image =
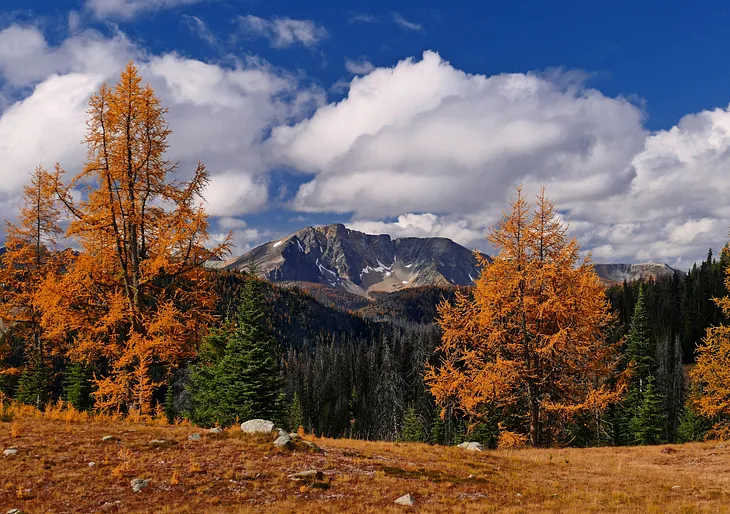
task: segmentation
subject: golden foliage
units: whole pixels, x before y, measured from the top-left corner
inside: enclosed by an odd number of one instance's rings
[[[442,342],[437,351],[441,356],[441,365],[429,369],[426,379],[438,403],[443,406],[449,406],[478,419],[491,411],[512,409],[526,418],[532,445],[552,444],[559,424],[581,412],[599,416],[609,404],[618,400],[623,388],[622,381],[612,387],[608,384],[618,362],[617,346],[606,342],[605,329],[613,320],[604,290],[588,258],[579,263],[579,247],[575,240],[569,240],[553,206],[542,191],[533,211],[519,189],[510,209],[489,233],[488,240],[500,252],[491,264],[476,253],[483,268],[472,292],[458,291],[453,304],[443,303],[439,306],[439,322],[443,330]]]
[[[4,336],[0,346],[0,361],[12,352],[14,345],[19,345],[22,354],[29,358],[44,360],[49,355],[57,353],[58,347],[41,327],[42,306],[38,291],[46,275],[58,272],[66,263],[69,252],[55,252],[58,238],[62,232],[60,227],[61,213],[55,193],[56,189],[55,175],[39,166],[31,175],[29,184],[24,187],[23,198],[17,223],[6,222],[5,252],[0,257],[0,328]],[[16,375],[21,372],[18,368],[1,370],[3,374]]]
[[[730,383],[730,325],[725,324],[707,328],[705,337],[696,351],[696,363],[691,372],[691,377],[698,383],[698,394],[694,397],[693,407],[700,415],[710,418],[719,419],[713,430],[713,436],[724,439],[730,436]],[[730,318],[730,296],[713,299],[721,309],[726,318]],[[726,289],[730,290],[730,268],[727,268],[724,282]],[[723,251],[728,252],[727,246]]]
[[[527,437],[523,434],[518,433],[502,429],[499,434],[498,445],[498,449],[502,450],[507,449],[520,449],[525,447],[527,442]]]
[[[213,322],[214,299],[202,266],[206,260],[227,250],[227,244],[206,250],[208,223],[202,204],[202,194],[209,177],[201,163],[187,182],[172,180],[176,166],[165,158],[170,131],[164,119],[165,112],[150,85],[143,86],[137,68],[130,62],[113,88],[103,84],[89,102],[87,142],[89,158],[84,169],[63,186],[63,170],[56,169],[57,194],[72,218],[66,235],[76,241],[82,251],[64,273],[50,273],[41,290],[44,329],[55,338],[73,338],[68,354],[73,360],[95,363],[104,373],[95,377],[96,408],[109,411],[126,410],[145,414],[153,412],[151,402],[153,391],[165,380],[151,374],[152,367],[170,372],[181,362],[192,357],[208,325]],[[73,199],[72,190],[81,192],[81,200]]]

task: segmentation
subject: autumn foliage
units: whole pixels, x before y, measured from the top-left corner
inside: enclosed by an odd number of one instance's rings
[[[72,360],[92,363],[99,372],[95,378],[97,408],[113,410],[134,408],[144,413],[151,409],[153,393],[182,360],[192,358],[207,327],[213,320],[212,312],[215,300],[207,284],[207,275],[201,265],[210,257],[223,251],[225,246],[206,251],[208,222],[200,200],[209,175],[200,163],[189,181],[173,180],[176,165],[166,159],[167,139],[171,132],[165,121],[165,112],[151,87],[142,85],[137,68],[129,63],[114,88],[103,84],[89,102],[86,143],[88,147],[88,160],[85,168],[64,185],[64,172],[59,168],[55,172],[56,194],[71,221],[66,234],[81,251],[64,273],[49,273],[39,292],[43,315],[42,325],[49,337],[68,342],[67,353]],[[80,199],[74,197],[72,191],[81,193]]]
[[[580,262],[577,241],[568,239],[553,206],[542,191],[533,210],[518,188],[516,199],[497,225],[489,232],[488,240],[500,253],[490,265],[482,258],[482,272],[472,293],[459,291],[453,304],[444,302],[439,309],[443,338],[439,349],[441,364],[429,370],[426,377],[437,402],[446,409],[455,409],[477,420],[499,413],[501,419],[516,418],[534,446],[555,444],[564,424],[579,415],[598,424],[602,414],[610,404],[619,400],[624,381],[617,379],[618,348],[607,342],[606,329],[613,320],[603,288],[588,259]]]
[[[697,350],[696,366],[692,369],[691,376],[698,386],[698,393],[694,399],[693,409],[700,415],[710,419],[718,420],[714,428],[715,435],[727,439],[730,435],[730,378],[730,324],[721,324],[707,329],[705,338]],[[714,299],[726,318],[730,318],[730,295]],[[725,282],[726,290],[730,291],[730,268],[726,268]]]
[[[62,231],[60,225],[62,214],[55,194],[56,186],[54,175],[40,166],[31,174],[30,183],[25,187],[17,223],[6,223],[5,251],[0,258],[0,282],[3,286],[0,290],[0,323],[4,336],[0,345],[0,358],[12,360],[13,354],[24,355],[26,360],[33,360],[35,364],[41,362],[58,349],[41,325],[43,306],[39,292],[40,287],[47,274],[57,272],[64,266],[69,252],[61,253],[54,251]],[[10,366],[0,372],[4,374],[19,374],[22,362],[17,362],[18,366]]]

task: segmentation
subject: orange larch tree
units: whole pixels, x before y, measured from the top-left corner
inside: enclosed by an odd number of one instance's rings
[[[55,176],[39,166],[31,175],[29,184],[24,187],[23,200],[16,223],[6,221],[5,250],[0,259],[0,322],[3,342],[1,348],[0,359],[4,359],[14,346],[16,355],[21,354],[26,364],[40,364],[57,349],[48,338],[41,325],[42,314],[38,291],[47,274],[56,272],[63,266],[66,253],[57,253],[57,242],[62,233],[59,203],[55,193],[56,189]],[[12,366],[0,372],[4,374],[20,374],[20,367]]]
[[[697,386],[692,408],[699,414],[710,419],[717,420],[713,429],[714,435],[724,439],[730,438],[730,325],[723,324],[707,328],[705,337],[696,350],[696,364],[691,372],[691,377]],[[726,318],[730,318],[730,296],[713,299],[721,309]],[[724,282],[726,289],[730,291],[730,268],[727,268]],[[729,251],[727,246],[723,251]]]
[[[440,365],[429,370],[426,378],[438,404],[454,408],[473,419],[481,419],[494,414],[515,413],[523,419],[532,446],[554,445],[561,426],[578,414],[587,414],[598,423],[602,414],[609,405],[618,400],[623,389],[623,381],[615,373],[619,358],[617,345],[607,343],[606,330],[613,320],[604,290],[588,259],[580,262],[578,242],[567,238],[566,231],[543,190],[533,211],[519,188],[511,209],[489,233],[488,240],[500,252],[491,264],[481,257],[482,272],[471,292],[458,292],[454,304],[442,303],[439,307],[439,322],[443,331],[442,343],[437,350],[441,357]]]
[[[67,208],[71,220],[67,235],[78,243],[80,253],[66,273],[50,277],[45,286],[44,326],[55,332],[74,337],[69,356],[74,360],[95,364],[96,408],[112,410],[136,409],[147,414],[152,407],[153,393],[182,361],[193,357],[207,326],[213,322],[214,299],[203,265],[205,261],[226,251],[227,243],[210,250],[205,248],[208,238],[208,220],[202,205],[202,194],[209,176],[201,163],[188,182],[174,181],[172,175],[176,168],[165,156],[171,131],[165,121],[165,111],[150,85],[143,85],[137,68],[130,62],[113,88],[103,84],[89,102],[86,143],[88,147],[88,163],[65,187],[59,186],[58,195]],[[80,191],[81,199],[75,201],[71,191]],[[64,174],[59,170],[57,180],[61,184]]]

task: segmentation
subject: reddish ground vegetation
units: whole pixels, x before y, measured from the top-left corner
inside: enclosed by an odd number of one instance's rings
[[[379,443],[348,440],[316,439],[325,454],[278,451],[268,441],[244,435],[237,426],[215,435],[188,425],[170,426],[149,419],[147,423],[85,417],[56,410],[44,415],[25,409],[0,421],[0,450],[17,446],[18,454],[0,458],[0,512],[16,507],[24,512],[394,512],[403,511],[444,512],[728,512],[730,503],[730,446],[714,443],[654,447],[491,451],[476,454],[455,448],[405,443]],[[309,469],[320,470],[324,476],[311,482],[293,481],[288,475]],[[149,486],[135,494],[129,485],[132,478],[151,479]],[[392,502],[408,492],[415,498],[415,507],[400,507]],[[163,438],[172,444],[153,447],[149,442]],[[195,431],[203,435],[200,441],[187,440]],[[105,435],[115,436],[116,441],[102,442]]]

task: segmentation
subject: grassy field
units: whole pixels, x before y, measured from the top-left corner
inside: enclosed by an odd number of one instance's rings
[[[472,453],[457,448],[401,443],[381,443],[346,440],[315,439],[325,454],[278,451],[267,441],[244,435],[237,426],[215,435],[191,426],[171,426],[153,422],[90,419],[56,410],[43,415],[26,408],[0,424],[0,451],[16,446],[17,454],[0,458],[0,513],[16,507],[24,512],[206,512],[532,512],[730,512],[730,446],[715,442],[654,447],[491,451]],[[288,475],[310,469],[320,470],[325,477],[310,483],[292,480]],[[151,479],[148,487],[135,494],[129,484],[132,478]],[[415,498],[414,507],[395,506],[394,500],[407,492]],[[172,444],[155,447],[149,442],[163,438]],[[196,432],[202,435],[201,441],[189,441],[188,436]],[[103,442],[102,436],[113,435],[117,440]]]

